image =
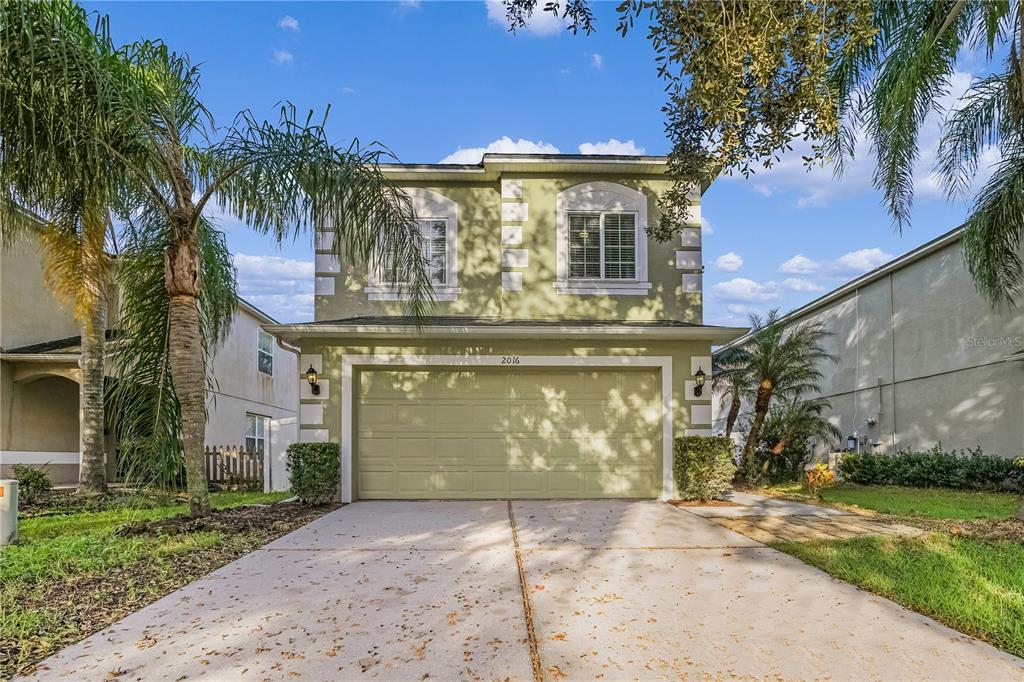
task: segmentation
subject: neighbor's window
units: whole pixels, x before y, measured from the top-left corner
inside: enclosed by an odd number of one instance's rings
[[[569,218],[569,279],[636,279],[636,215],[632,213],[570,213]]]
[[[446,219],[417,220],[421,235],[421,246],[423,257],[426,263],[431,283],[435,285],[447,285],[448,258],[447,223]],[[391,265],[389,257],[380,267],[379,280],[383,282],[394,283],[407,283],[406,279],[391,280]]]
[[[273,376],[273,336],[260,328],[258,331],[257,360],[258,372],[269,376]]]
[[[267,417],[254,414],[246,413],[247,424],[245,442],[246,449],[250,451],[262,450],[265,448],[266,428]]]

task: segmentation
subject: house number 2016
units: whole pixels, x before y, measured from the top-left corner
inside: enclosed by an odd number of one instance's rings
[[[520,356],[501,356],[501,365],[520,365]]]

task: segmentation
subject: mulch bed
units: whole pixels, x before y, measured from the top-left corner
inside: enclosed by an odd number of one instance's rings
[[[117,534],[125,536],[166,535],[212,531],[224,532],[226,540],[221,546],[170,556],[159,568],[145,561],[99,574],[70,576],[63,581],[50,581],[39,589],[23,591],[18,603],[23,609],[45,611],[57,617],[64,627],[62,635],[23,641],[0,641],[0,680],[16,674],[28,674],[44,658],[69,645],[112,624],[177,589],[299,527],[339,507],[331,505],[312,508],[296,502],[282,502],[268,505],[250,505],[213,511],[209,517],[195,519],[184,515],[156,521],[129,524],[118,529]]]
[[[966,520],[935,519],[921,516],[907,516],[879,515],[880,520],[896,522],[930,531],[942,531],[954,536],[990,541],[996,541],[1005,540],[1024,543],[1024,521],[1013,519],[988,519]]]
[[[688,507],[733,507],[742,506],[737,503],[725,500],[719,500],[715,499],[703,501],[697,500],[683,500],[677,499],[675,500],[668,500],[668,503],[674,506],[683,508]]]

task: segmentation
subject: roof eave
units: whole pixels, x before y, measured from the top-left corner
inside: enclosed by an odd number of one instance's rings
[[[747,328],[708,326],[680,327],[581,326],[565,326],[561,327],[526,325],[504,326],[452,325],[416,327],[412,325],[291,324],[263,325],[264,329],[292,343],[297,343],[304,338],[346,338],[353,339],[400,338],[577,338],[601,339],[610,337],[621,338],[642,338],[662,340],[700,340],[718,344],[725,343],[746,333]]]

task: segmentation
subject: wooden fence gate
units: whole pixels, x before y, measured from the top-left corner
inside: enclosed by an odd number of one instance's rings
[[[207,446],[205,452],[206,473],[208,482],[233,489],[263,490],[264,470],[264,454],[262,449],[248,450],[239,446]]]

